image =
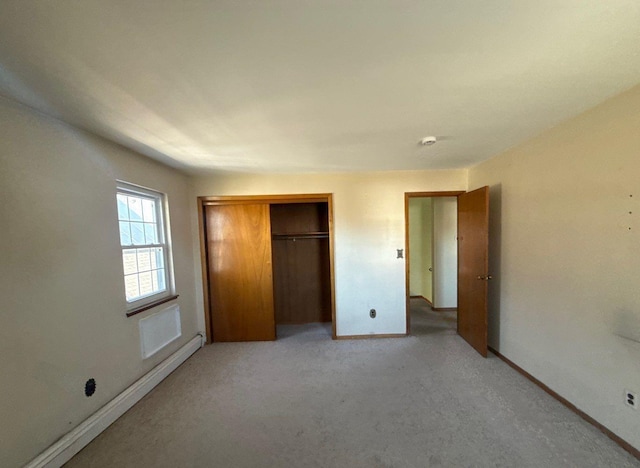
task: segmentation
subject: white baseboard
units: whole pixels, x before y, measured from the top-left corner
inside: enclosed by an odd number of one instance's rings
[[[181,364],[203,345],[205,341],[202,335],[198,335],[190,341],[95,413],[52,445],[29,463],[25,468],[59,468],[140,400]]]

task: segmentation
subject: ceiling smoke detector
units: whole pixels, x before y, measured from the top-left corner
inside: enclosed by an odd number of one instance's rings
[[[436,143],[437,140],[435,136],[428,136],[426,137],[425,137],[420,140],[420,144],[424,146],[430,146]]]

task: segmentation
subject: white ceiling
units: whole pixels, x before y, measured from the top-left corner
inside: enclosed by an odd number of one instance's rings
[[[211,169],[270,172],[430,169],[466,167],[486,159],[640,82],[640,3],[636,0],[558,0],[322,1],[32,0],[1,0],[0,5],[0,93],[192,173]],[[442,137],[436,145],[424,148],[417,142],[427,134]]]

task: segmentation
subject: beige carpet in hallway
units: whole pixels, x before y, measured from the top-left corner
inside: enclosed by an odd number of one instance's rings
[[[433,311],[431,305],[422,298],[410,298],[411,315],[410,320],[411,330],[411,334],[419,336],[441,333],[456,334],[457,322],[457,311]]]
[[[277,342],[213,344],[199,351],[152,392],[69,462],[68,467],[496,467],[640,467],[639,462],[598,431],[492,355],[484,360],[462,340],[441,316],[414,316],[411,338],[331,341],[329,328],[318,324],[281,328]]]

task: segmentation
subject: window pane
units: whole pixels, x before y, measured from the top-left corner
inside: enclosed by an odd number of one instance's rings
[[[156,274],[157,285],[157,289],[158,291],[162,291],[166,290],[165,271],[164,269],[160,269],[153,272]]]
[[[147,199],[142,199],[143,215],[143,221],[147,222],[156,223],[156,210],[155,201]]]
[[[138,271],[142,272],[151,270],[151,258],[149,249],[137,249]]]
[[[153,250],[155,250],[155,261],[154,268],[163,268],[165,267],[164,262],[164,248],[160,247]]]
[[[125,276],[125,286],[126,298],[128,302],[139,297],[140,295],[139,291],[138,278],[138,274],[131,275]]]
[[[137,260],[136,251],[133,249],[123,250],[123,260],[124,274],[127,275],[133,274],[138,272]]]
[[[139,273],[139,281],[140,295],[149,295],[154,293],[152,280],[151,276],[151,272]]]
[[[129,214],[129,218],[133,221],[142,221],[142,199],[137,197],[129,196],[128,199]]]
[[[120,235],[120,237],[121,245],[126,246],[130,245],[132,244],[131,239],[130,227],[129,222],[125,221],[119,221]]]
[[[129,187],[124,184],[118,185],[117,202],[120,241],[123,248],[122,254],[125,288],[127,302],[132,306],[149,301],[151,296],[168,291],[169,273],[166,269],[167,262],[165,258],[168,246],[164,245],[165,239],[164,227],[160,222],[163,216],[162,194],[154,192],[147,193],[143,188],[138,195],[136,186]],[[161,247],[148,247],[151,245],[161,245]]]
[[[157,231],[157,224],[145,223],[144,226],[145,234],[145,238],[146,244],[157,244],[158,242]]]
[[[150,249],[150,255],[151,269],[156,269],[158,268],[157,259],[157,249],[153,248],[155,249]]]
[[[121,194],[117,194],[117,198],[118,220],[128,220],[129,218],[127,196]]]
[[[140,222],[130,222],[132,241],[133,245],[145,245],[144,225]]]

